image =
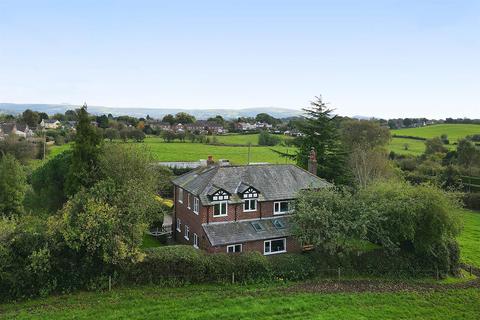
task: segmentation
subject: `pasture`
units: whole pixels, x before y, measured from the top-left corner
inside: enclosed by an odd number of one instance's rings
[[[430,139],[428,138],[438,137],[443,134],[447,135],[451,144],[466,136],[476,134],[480,134],[480,125],[472,124],[439,124],[437,125],[431,125],[422,127],[391,130],[392,137],[395,134],[399,135],[420,137]]]
[[[245,146],[227,146],[211,145],[199,143],[183,142],[164,142],[160,137],[147,137],[143,143],[127,142],[138,146],[145,149],[152,154],[153,158],[158,161],[197,161],[200,159],[207,159],[208,155],[212,155],[216,160],[221,159],[228,159],[234,164],[247,164],[249,157],[249,148]],[[272,149],[291,154],[295,153],[295,148],[282,146],[269,147],[259,146],[252,146],[250,149],[250,162],[288,163],[294,163],[289,159],[281,156],[273,151]],[[49,157],[53,157],[58,154],[70,148],[69,144],[59,146],[51,146]],[[225,138],[236,139],[241,142],[248,141],[244,138],[254,139],[246,135],[239,136],[225,136]]]
[[[458,239],[461,251],[461,260],[465,263],[470,264],[480,269],[480,212],[468,210],[460,210],[458,213],[462,215],[464,223],[464,228],[459,238]]]
[[[191,285],[174,288],[164,288],[152,286],[116,289],[112,292],[82,293],[52,297],[14,304],[0,305],[0,318],[7,319],[185,319],[286,319],[364,319],[477,319],[480,312],[480,291],[476,289],[455,289],[426,292],[392,292],[334,293],[304,292],[290,289],[293,285],[266,284],[245,286],[231,285]]]

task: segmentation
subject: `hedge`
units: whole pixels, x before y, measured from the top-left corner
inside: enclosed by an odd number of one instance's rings
[[[465,193],[463,199],[465,207],[469,209],[476,210],[480,210],[480,192],[474,192],[470,193]]]

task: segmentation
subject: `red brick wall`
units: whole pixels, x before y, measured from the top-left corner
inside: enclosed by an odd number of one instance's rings
[[[242,243],[242,248],[243,252],[252,251],[257,251],[263,254],[264,252],[264,240],[255,241],[247,242]],[[292,237],[286,237],[287,239],[286,249],[287,253],[297,253],[302,251],[302,248],[298,242]],[[227,253],[227,245],[223,246],[217,246],[208,248],[207,252],[214,253]]]
[[[270,217],[274,216],[273,210],[274,208],[274,202],[270,201],[271,202],[257,202],[257,210],[255,211],[243,212],[243,203],[237,204],[228,204],[228,215],[221,217],[213,217],[213,206],[208,207],[208,215],[206,210],[204,210],[205,216],[201,218],[203,223],[216,222],[232,221],[250,219],[256,219]]]
[[[221,217],[213,217],[213,206],[203,206],[201,202],[198,204],[200,209],[198,215],[193,212],[194,195],[190,195],[190,210],[188,207],[188,193],[185,189],[183,192],[183,203],[179,203],[179,187],[175,186],[174,194],[175,204],[174,216],[172,217],[173,233],[175,241],[179,243],[193,245],[193,233],[198,234],[199,243],[199,247],[210,252],[226,252],[226,246],[222,247],[211,247],[201,225],[205,223],[233,221],[239,220],[264,218],[274,216],[273,211],[274,202],[257,202],[257,210],[250,212],[243,212],[243,203],[237,204],[228,204],[228,215]],[[263,241],[257,241],[253,242],[243,244],[243,251],[250,251],[254,250],[263,253]],[[287,252],[297,252],[302,250],[293,239],[287,238]],[[190,233],[189,240],[184,239],[185,225],[189,226]],[[177,232],[177,218],[181,219],[181,231]]]
[[[187,196],[188,198],[188,193],[185,189],[183,192],[183,203],[178,202],[179,188],[175,186],[175,205],[174,216],[172,217],[173,221],[172,220],[174,238],[178,243],[185,244],[193,245],[193,233],[196,233],[198,235],[199,243],[199,247],[203,249],[207,249],[210,245],[201,225],[202,223],[202,213],[203,209],[200,202],[200,210],[197,216],[197,214],[193,212],[193,195],[190,195],[190,210],[188,207]],[[188,240],[184,239],[185,229],[185,225],[189,226],[190,235]],[[177,231],[177,218],[181,219],[181,227],[180,232]],[[203,212],[204,216],[206,212]]]

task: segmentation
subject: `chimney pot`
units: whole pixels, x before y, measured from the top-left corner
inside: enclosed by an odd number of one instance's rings
[[[209,166],[214,164],[213,156],[209,155],[207,161],[207,165]]]

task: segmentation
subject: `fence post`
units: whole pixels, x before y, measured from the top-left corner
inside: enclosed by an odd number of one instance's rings
[[[338,267],[338,280],[340,280],[341,276],[341,269],[342,268]]]
[[[232,273],[232,284],[236,283],[235,282],[235,276],[233,271]]]
[[[112,281],[111,276],[109,276],[109,291],[111,291]]]
[[[439,271],[437,266],[436,268],[436,279],[438,282],[439,278]]]

